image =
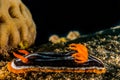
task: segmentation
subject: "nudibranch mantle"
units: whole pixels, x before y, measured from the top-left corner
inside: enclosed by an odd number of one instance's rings
[[[26,63],[21,60],[22,59],[16,58],[12,60],[12,61],[7,64],[7,66],[8,70],[12,72],[17,74],[18,73],[23,73],[31,71],[35,71],[48,72],[74,72],[91,73],[95,73],[99,74],[107,72],[106,71],[105,67],[102,61],[99,59],[91,55],[86,55],[88,56],[87,58],[84,54],[82,58],[81,57],[79,54],[79,51],[81,54],[80,50],[76,52],[75,50],[76,50],[79,48],[75,49],[75,44],[73,49],[69,48],[74,51],[70,51],[65,53],[61,53],[47,52],[39,52],[28,54],[23,57],[26,59],[28,59],[28,63],[27,61]],[[88,52],[85,50],[84,50],[83,52]],[[75,54],[77,54],[77,60],[76,57],[76,55]],[[88,53],[84,53],[86,54]],[[74,55],[75,55],[74,57],[73,55]],[[73,47],[73,44],[72,45]]]

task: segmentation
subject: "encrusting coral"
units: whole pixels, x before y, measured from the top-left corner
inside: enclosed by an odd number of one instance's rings
[[[36,36],[36,26],[32,18],[32,16],[29,10],[24,4],[21,0],[0,0],[0,50],[4,49],[2,48],[10,47],[14,48],[16,47],[22,42],[23,45],[27,43],[27,45],[28,47],[34,43]]]

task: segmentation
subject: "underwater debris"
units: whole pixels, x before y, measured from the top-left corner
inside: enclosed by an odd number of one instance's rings
[[[80,37],[80,33],[77,31],[70,31],[67,35],[66,37],[59,37],[59,36],[55,34],[50,36],[49,39],[49,41],[53,43],[54,44],[63,44],[69,41],[74,40]]]

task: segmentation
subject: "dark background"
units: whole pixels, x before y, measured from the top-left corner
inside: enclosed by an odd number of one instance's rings
[[[36,0],[22,0],[24,4],[28,7],[32,15],[37,27],[37,37],[36,42],[40,44],[45,43],[48,41],[49,36],[53,34],[57,34],[61,36],[65,36],[69,31],[73,30],[77,30],[82,34],[86,34],[93,33],[97,31],[115,26],[119,25],[120,21],[120,1],[114,0],[98,0],[94,1],[90,0],[77,0],[79,1],[73,0]]]

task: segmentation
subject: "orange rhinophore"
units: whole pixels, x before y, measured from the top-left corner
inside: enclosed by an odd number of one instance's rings
[[[21,61],[24,63],[27,63],[28,61],[28,59],[20,55],[15,53],[14,51],[13,54],[13,55],[18,58],[22,60]]]
[[[19,50],[17,51],[23,54],[28,55],[30,53],[28,51],[24,50]]]
[[[14,52],[15,53],[13,53],[15,57],[17,57],[7,64],[7,67],[9,71],[17,74],[21,73],[25,73],[31,71],[49,72],[69,72],[86,73],[94,73],[101,74],[106,72],[106,69],[102,61],[99,59],[91,55],[88,55],[88,51],[87,47],[83,46],[85,45],[79,44],[74,44],[74,43],[69,45],[69,49],[71,49],[71,51],[66,52],[62,53],[48,52],[37,52],[29,54],[30,53],[24,50],[19,50],[18,52],[26,55],[23,56],[21,55]]]

